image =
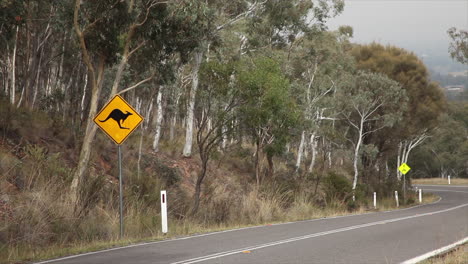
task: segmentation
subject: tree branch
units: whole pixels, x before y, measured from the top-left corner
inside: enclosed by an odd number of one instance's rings
[[[153,79],[155,75],[155,74],[154,72],[151,76],[143,80],[132,86],[126,88],[115,94],[119,95],[129,91],[136,88],[142,84],[143,84]]]

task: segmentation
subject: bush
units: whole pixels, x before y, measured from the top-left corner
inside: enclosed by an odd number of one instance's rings
[[[345,176],[332,172],[323,180],[323,188],[325,196],[327,203],[331,203],[334,201],[344,202],[349,199],[352,195],[352,186],[348,179]]]

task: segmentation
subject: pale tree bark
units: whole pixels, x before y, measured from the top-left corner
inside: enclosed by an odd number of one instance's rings
[[[189,100],[189,104],[187,110],[186,131],[185,142],[183,152],[183,157],[190,157],[192,153],[193,138],[194,118],[194,113],[196,94],[198,88],[199,78],[199,71],[202,60],[204,53],[202,48],[194,53],[194,65],[192,71],[192,82]]]
[[[310,138],[311,156],[311,162],[309,165],[308,172],[311,173],[313,172],[313,169],[315,165],[317,153],[317,145],[316,134],[317,133],[313,132]]]
[[[88,81],[88,71],[86,71],[84,79],[83,92],[83,93],[80,106],[81,107],[80,116],[80,120],[83,121],[83,116],[85,109],[86,90],[87,89]]]
[[[173,115],[170,123],[170,127],[169,140],[172,141],[174,140],[175,135],[175,131],[177,123],[177,119],[179,112],[178,107],[181,94],[182,93],[178,92],[176,93],[176,97],[174,105],[175,106]]]
[[[153,98],[152,98],[146,110],[143,114],[145,117],[141,126],[141,133],[139,143],[139,147],[137,165],[137,177],[140,178],[141,170],[141,162],[142,154],[143,138],[145,134],[145,133],[148,129],[150,122],[150,114],[152,110],[153,106]],[[140,99],[140,109],[142,108],[141,106],[144,100]]]
[[[18,40],[19,26],[16,26],[15,42],[13,50],[12,61],[11,66],[12,64],[11,75],[11,87],[10,98],[10,102],[13,106],[15,104],[16,82],[15,84],[16,71],[15,73],[16,63],[16,55]]]
[[[300,144],[299,145],[297,157],[296,166],[296,173],[299,169],[301,164],[302,156],[304,149],[305,135],[305,131],[302,131]]]
[[[359,124],[358,135],[358,140],[356,144],[355,145],[353,161],[353,165],[354,173],[352,188],[353,192],[355,191],[357,185],[359,170],[358,172],[358,167],[359,153],[363,138],[364,122],[364,121],[365,120],[361,119]],[[353,194],[353,200],[355,200],[354,193]]]
[[[159,143],[161,135],[161,130],[163,119],[163,115],[164,115],[163,111],[162,98],[162,90],[164,89],[162,85],[159,88],[156,102],[157,106],[156,123],[155,130],[155,134],[153,142],[153,151],[157,153],[158,151],[159,153]]]
[[[421,133],[421,134],[416,136],[409,140],[400,141],[399,146],[397,160],[397,178],[400,182],[403,175],[400,171],[399,168],[403,163],[407,163],[410,154],[412,150],[416,147],[421,144],[429,137],[426,130]]]
[[[97,69],[98,74],[96,79],[92,80],[92,87],[90,107],[87,119],[87,123],[82,145],[80,153],[79,162],[71,184],[72,192],[75,192],[75,196],[78,185],[82,180],[84,176],[90,158],[92,141],[93,141],[98,127],[94,123],[93,118],[97,113],[97,109],[98,99],[102,89],[102,82],[104,75],[104,56],[100,60],[99,65]],[[75,202],[77,198],[75,197]]]

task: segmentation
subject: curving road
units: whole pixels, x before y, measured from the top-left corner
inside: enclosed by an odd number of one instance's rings
[[[233,230],[158,242],[147,243],[42,262],[49,263],[85,264],[90,263],[169,263],[178,264],[201,263],[347,263],[400,263],[461,240],[468,238],[468,186],[440,186],[420,185],[425,192],[432,192],[440,196],[441,200],[435,203],[411,208],[393,211],[306,221]]]

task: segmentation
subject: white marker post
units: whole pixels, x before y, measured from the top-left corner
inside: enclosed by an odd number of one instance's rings
[[[395,191],[395,194],[396,206],[399,207],[398,192],[399,191]]]
[[[422,203],[422,189],[418,189],[419,193],[419,203]]]
[[[373,201],[374,209],[376,209],[376,192],[372,193],[374,194],[374,200]]]
[[[167,233],[168,232],[167,213],[167,197],[165,189],[164,191],[161,191],[161,209],[162,227],[162,231],[163,233]]]
[[[448,184],[451,185],[451,176],[448,176]]]

